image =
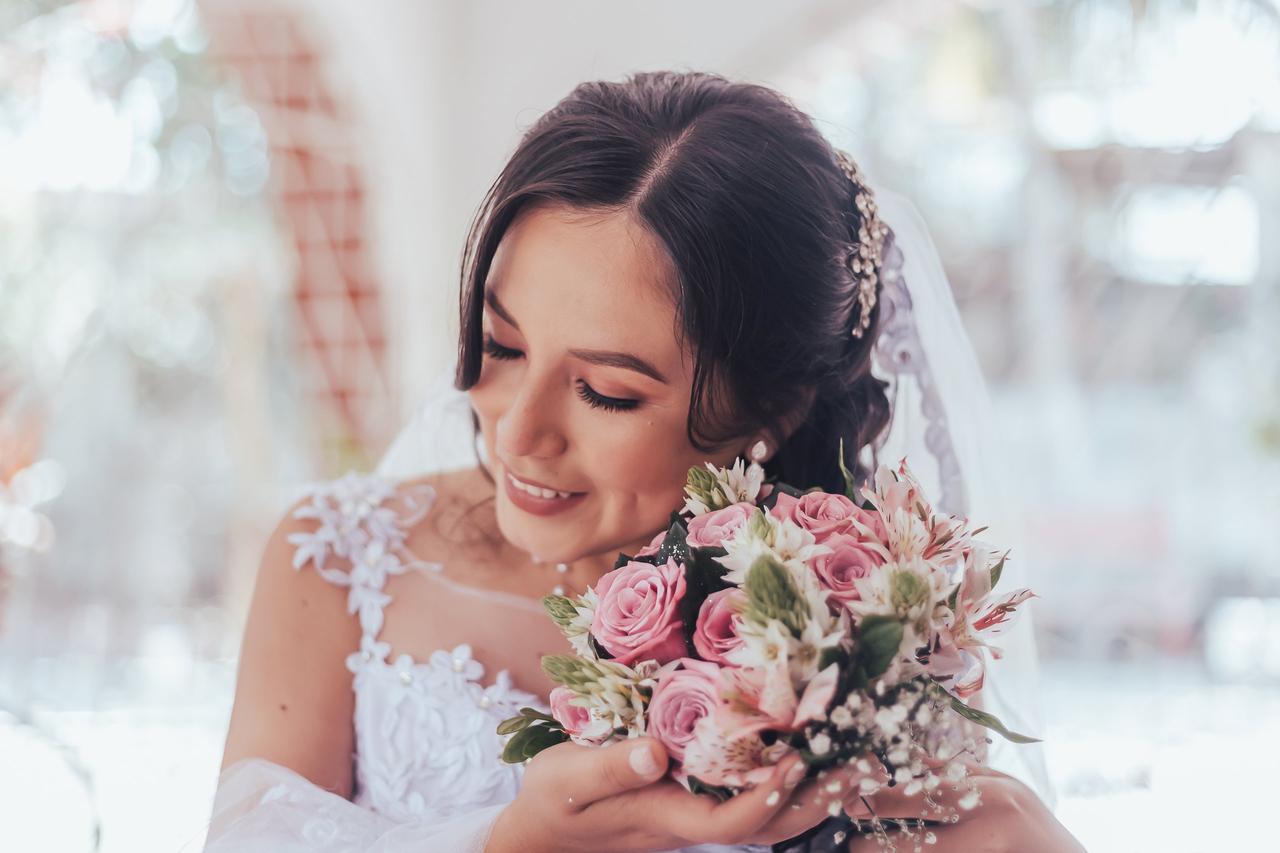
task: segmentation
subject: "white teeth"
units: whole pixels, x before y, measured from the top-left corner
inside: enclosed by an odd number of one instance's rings
[[[569,498],[573,493],[542,488],[525,483],[516,478],[508,472],[508,477],[511,483],[521,490],[534,495],[549,499],[554,497]]]

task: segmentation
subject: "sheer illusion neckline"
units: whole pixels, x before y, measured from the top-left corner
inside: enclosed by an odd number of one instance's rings
[[[533,599],[513,593],[474,586],[454,579],[448,575],[443,565],[434,563],[432,566],[420,569],[420,573],[431,581],[442,585],[456,593],[498,604],[514,607],[528,612],[547,615],[540,599]]]
[[[384,608],[392,599],[385,588],[388,578],[411,571],[460,595],[545,616],[541,601],[503,591],[476,587],[450,578],[442,562],[422,560],[408,548],[409,532],[433,509],[439,497],[434,486],[425,482],[400,484],[380,475],[361,475],[351,472],[341,478],[310,487],[309,499],[292,512],[294,517],[318,522],[313,530],[291,533],[288,539],[295,547],[293,567],[300,570],[309,562],[326,580],[348,588],[348,611],[358,615],[362,631],[361,648],[348,656],[347,666],[353,673],[376,663],[394,673],[404,684],[412,683],[417,677],[450,670],[480,687],[519,694],[546,707],[539,695],[516,687],[508,669],[499,669],[487,685],[482,682],[485,666],[473,658],[468,642],[451,648],[437,646],[422,659],[401,651],[390,660],[391,645],[379,639],[385,621]],[[349,565],[344,569],[327,564],[329,557],[339,557]]]

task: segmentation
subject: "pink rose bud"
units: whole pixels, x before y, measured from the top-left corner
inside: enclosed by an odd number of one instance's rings
[[[748,522],[756,509],[755,504],[748,502],[740,502],[725,508],[697,516],[688,522],[688,533],[686,541],[690,547],[720,547],[725,540],[732,538],[737,530]]]
[[[556,686],[548,696],[552,716],[557,720],[568,734],[573,737],[581,737],[585,729],[591,722],[590,714],[587,708],[571,704],[571,700],[578,695],[568,688],[563,686]]]
[[[702,602],[693,636],[693,642],[700,656],[705,660],[718,663],[729,663],[727,657],[728,653],[742,646],[743,642],[738,633],[741,622],[740,610],[748,599],[742,588],[734,587],[712,593]]]
[[[844,495],[819,492],[809,492],[798,498],[784,494],[780,494],[770,513],[781,519],[788,519],[814,535],[818,542],[826,544],[826,539],[837,534],[861,536],[853,523],[853,519],[870,529],[879,540],[884,538],[884,528],[878,514],[859,508]]]
[[[811,561],[810,565],[821,586],[827,591],[830,599],[842,604],[860,598],[854,582],[865,577],[884,563],[884,558],[852,536],[839,534],[829,537],[823,542],[832,552],[815,556]]]

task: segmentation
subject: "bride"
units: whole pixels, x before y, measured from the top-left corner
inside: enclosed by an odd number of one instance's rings
[[[924,298],[903,249],[905,231],[927,236],[908,208],[895,218],[848,158],[831,148],[806,116],[773,90],[708,74],[660,72],[580,85],[528,130],[476,215],[464,257],[457,374],[399,439],[378,475],[348,477],[316,487],[280,524],[264,553],[246,627],[231,719],[206,850],[547,851],[653,851],[777,844],[827,820],[830,781],[799,783],[780,765],[771,780],[721,805],[662,778],[668,755],[648,737],[597,750],[562,743],[524,766],[503,764],[496,725],[526,705],[545,709],[552,683],[539,667],[541,655],[570,651],[538,600],[555,589],[578,595],[612,567],[619,552],[634,554],[666,527],[691,466],[750,458],[787,483],[843,491],[835,460],[838,443],[862,449],[857,472],[862,478],[891,429],[893,384],[872,375],[873,361],[916,381],[927,415],[941,383],[924,372],[921,343],[944,333],[919,321]],[[980,766],[982,806],[935,830],[938,850],[1079,850],[1079,846],[1025,782]],[[938,457],[944,509],[966,509],[957,412],[945,424],[934,407],[928,451]],[[851,815],[910,816],[920,809],[891,789],[846,807]],[[951,306],[944,279],[925,253],[919,273],[941,285],[941,304]],[[960,334],[953,357],[972,358]],[[934,364],[939,376],[962,361]]]

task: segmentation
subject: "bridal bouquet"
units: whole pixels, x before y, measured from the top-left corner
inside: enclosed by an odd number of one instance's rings
[[[503,758],[517,763],[564,739],[588,745],[646,734],[661,742],[671,757],[671,775],[689,790],[726,798],[767,777],[773,765],[798,751],[812,775],[844,763],[868,773],[872,757],[910,794],[964,778],[959,762],[937,772],[941,735],[965,718],[1020,743],[1035,740],[1007,730],[997,718],[968,704],[983,688],[984,649],[1001,656],[989,641],[1033,593],[1026,588],[994,596],[1006,558],[975,538],[966,521],[934,511],[903,459],[896,471],[882,464],[870,486],[857,490],[840,450],[846,493],[802,492],[781,482],[766,483],[759,465],[689,469],[684,507],[672,514],[670,527],[635,556],[620,555],[615,567],[581,597],[547,596],[543,603],[577,654],[543,657],[543,669],[559,684],[550,695],[551,715],[527,708],[498,728],[510,737]],[[977,804],[974,788],[961,806]],[[867,777],[862,790],[875,791],[876,783]]]

